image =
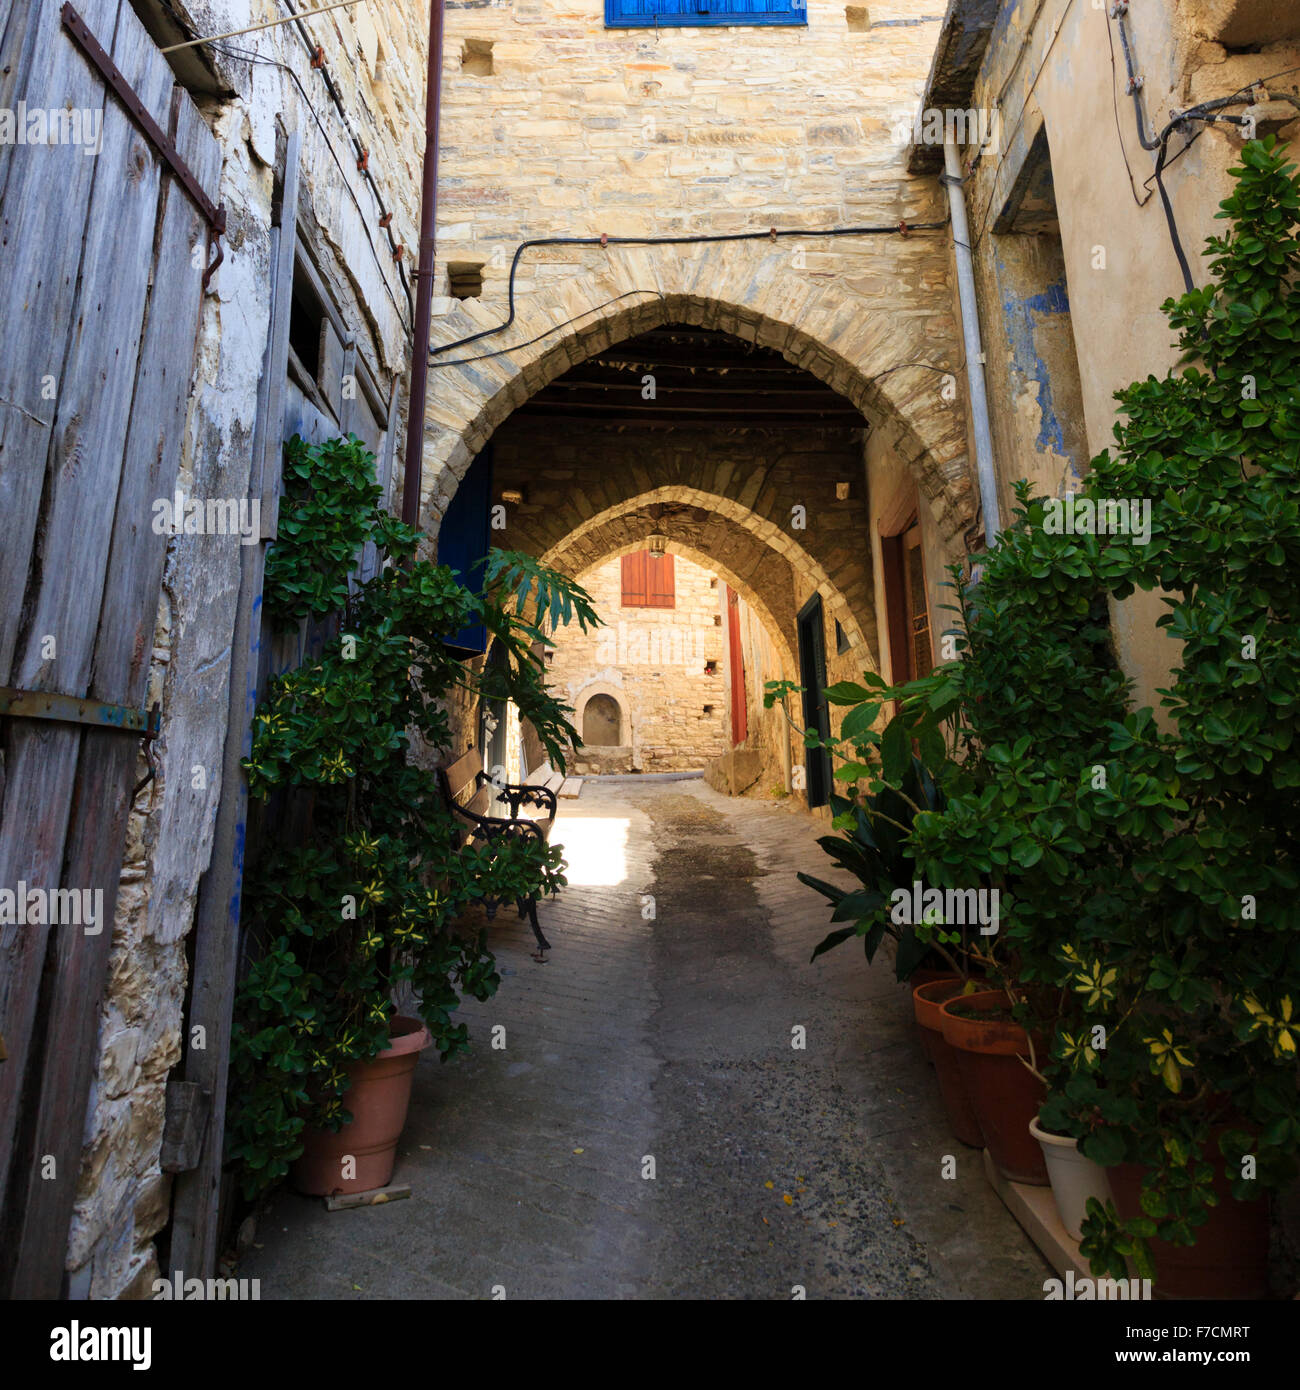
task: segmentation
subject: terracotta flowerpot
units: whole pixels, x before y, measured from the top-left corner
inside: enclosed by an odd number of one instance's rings
[[[1215,1170],[1212,1185],[1219,1200],[1206,1223],[1196,1229],[1196,1243],[1193,1247],[1179,1246],[1154,1238],[1148,1241],[1156,1268],[1155,1297],[1175,1299],[1261,1299],[1268,1295],[1269,1208],[1267,1197],[1244,1203],[1233,1198],[1217,1143],[1220,1130],[1213,1131],[1205,1156]],[[1139,1192],[1146,1169],[1140,1164],[1123,1163],[1107,1170],[1120,1217],[1128,1218],[1140,1215]]]
[[[1030,1131],[1041,1147],[1048,1172],[1055,1205],[1063,1227],[1074,1241],[1081,1240],[1081,1226],[1087,1214],[1087,1200],[1094,1196],[1104,1205],[1112,1196],[1105,1168],[1080,1153],[1077,1138],[1055,1134],[1042,1129],[1036,1118],[1030,1121]]]
[[[397,1144],[407,1117],[414,1071],[420,1052],[433,1041],[421,1020],[397,1015],[390,1020],[391,1046],[369,1061],[355,1063],[348,1069],[353,1082],[344,1095],[344,1104],[355,1118],[336,1133],[311,1128],[304,1132],[304,1151],[291,1169],[291,1180],[297,1191],[310,1195],[328,1195],[366,1191],[386,1186],[392,1177]],[[343,1176],[348,1157],[355,1161],[346,1167],[351,1176]]]
[[[934,1065],[942,1099],[951,1131],[961,1143],[982,1149],[984,1142],[978,1121],[970,1102],[961,1076],[956,1052],[944,1039],[942,1029],[941,1004],[961,992],[963,982],[960,976],[950,976],[919,985],[912,991],[916,1024],[928,1057]]]
[[[965,1018],[950,1012],[955,1004],[985,1014],[1008,1007],[1005,994],[992,990],[950,998],[939,1007],[944,1040],[957,1052],[958,1067],[987,1148],[996,1167],[1007,1179],[1037,1186],[1049,1186],[1048,1174],[1040,1145],[1029,1132],[1029,1124],[1046,1098],[1046,1086],[1018,1059],[1029,1056],[1029,1036],[1020,1025],[1008,1019]]]
[[[915,992],[921,986],[942,980],[947,981],[960,979],[956,972],[949,970],[933,970],[926,968],[914,971],[908,978],[908,986],[913,996],[915,1009]],[[914,1032],[923,1053],[929,1063],[934,1066],[933,1048],[918,1014],[914,1023]]]

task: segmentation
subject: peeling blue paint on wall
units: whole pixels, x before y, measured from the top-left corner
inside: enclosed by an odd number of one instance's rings
[[[1040,427],[1036,445],[1041,449],[1052,449],[1059,454],[1066,454],[1062,426],[1055,409],[1048,368],[1035,347],[1035,316],[1069,314],[1069,304],[1065,281],[1061,279],[1039,294],[1021,298],[1008,291],[1002,293],[1002,306],[1011,348],[1013,368],[1025,378],[1039,382]],[[999,262],[998,268],[1000,280],[1002,267]]]

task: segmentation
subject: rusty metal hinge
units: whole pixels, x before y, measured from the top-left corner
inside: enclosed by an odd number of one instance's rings
[[[99,71],[130,117],[165,161],[185,191],[201,212],[209,227],[209,248],[216,244],[217,256],[204,270],[202,281],[205,290],[212,274],[222,262],[225,255],[219,241],[226,228],[226,209],[224,205],[214,205],[177,149],[175,143],[157,123],[135,91],[71,3],[64,3],[60,11],[63,24],[76,44]]]
[[[135,735],[142,740],[148,772],[133,788],[131,798],[132,803],[143,788],[156,777],[158,768],[153,743],[160,731],[160,706],[156,703],[147,710],[49,692],[0,687],[0,716],[48,720],[91,726]]]
[[[49,692],[0,687],[0,716],[43,719],[103,727],[137,735],[146,741],[157,737],[160,726],[160,711],[156,703],[150,711],[83,698]]]

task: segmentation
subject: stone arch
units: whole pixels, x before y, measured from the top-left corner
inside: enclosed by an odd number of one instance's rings
[[[729,523],[725,533],[749,539],[743,551],[751,577],[761,565],[764,552],[775,557],[810,581],[822,597],[828,615],[841,624],[852,646],[862,650],[877,669],[877,636],[871,596],[864,592],[851,604],[841,577],[830,573],[788,532],[732,499],[682,485],[664,485],[619,502],[578,523],[542,555],[543,562],[576,576],[607,559],[629,553],[644,545],[644,533],[627,535],[616,523],[654,506],[677,503],[710,513]],[[788,661],[797,648],[793,602],[777,604],[763,586],[717,558],[733,548],[729,546],[696,547],[670,535],[667,548],[720,576],[754,608]]]
[[[901,313],[884,288],[856,289],[854,281],[836,277],[826,280],[790,271],[788,253],[756,243],[712,243],[668,248],[573,248],[583,273],[540,285],[519,305],[515,323],[503,335],[448,352],[446,366],[432,358],[430,400],[425,423],[422,520],[432,530],[473,459],[512,411],[569,368],[627,338],[673,321],[714,329],[770,347],[850,399],[886,438],[931,502],[944,536],[958,537],[975,515],[963,412],[941,397],[942,371],[957,377],[955,329],[949,307]],[[944,280],[947,258],[941,242],[898,243],[895,280],[905,257],[930,261],[912,272]],[[449,343],[482,328],[485,306],[476,304],[435,322],[435,337]]]

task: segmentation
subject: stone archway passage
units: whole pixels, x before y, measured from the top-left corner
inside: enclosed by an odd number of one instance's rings
[[[845,397],[887,438],[893,452],[908,465],[947,537],[958,537],[974,518],[975,500],[967,459],[965,416],[940,389],[959,357],[947,280],[947,251],[939,239],[890,242],[891,272],[880,285],[825,281],[791,268],[788,251],[734,243],[577,252],[583,273],[551,288],[539,287],[518,306],[518,319],[508,332],[431,359],[430,403],[425,424],[422,518],[429,530],[435,527],[471,461],[514,410],[571,367],[622,341],[670,323],[714,329],[773,349]],[[463,310],[435,324],[436,336],[448,344],[483,327]],[[904,313],[896,297],[921,284],[928,286]],[[731,479],[738,501],[745,479]]]

